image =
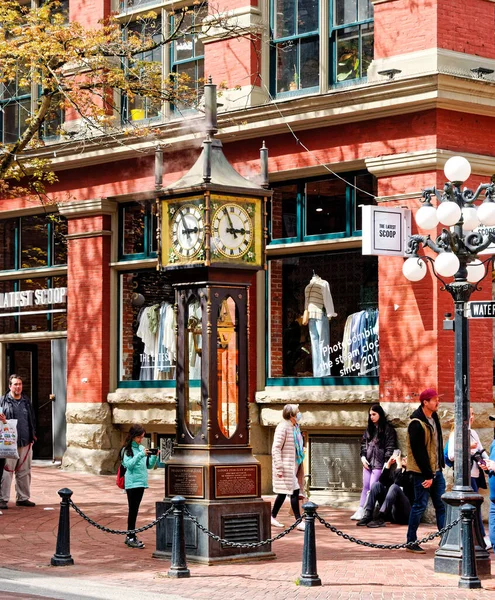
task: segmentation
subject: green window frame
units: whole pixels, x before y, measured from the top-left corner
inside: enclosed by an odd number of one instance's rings
[[[328,177],[316,177],[277,184],[273,184],[274,197],[270,213],[269,232],[269,245],[310,242],[335,238],[347,238],[361,235],[361,213],[358,205],[374,203],[374,197],[376,193],[376,179],[366,171],[361,171],[353,173]],[[290,231],[293,235],[284,235],[283,229],[280,237],[273,237],[275,228],[274,215],[275,207],[273,203],[277,201],[277,191],[292,188],[296,191],[295,198],[287,199],[291,204],[291,212],[287,215],[282,212],[280,218],[292,221]],[[332,204],[337,198],[338,204],[338,210],[332,212]],[[337,196],[331,189],[331,185],[337,186],[340,192]],[[317,231],[320,224],[323,228],[327,227],[332,231],[324,232]],[[283,199],[279,197],[278,201],[284,203]]]
[[[373,15],[373,6],[370,0],[333,0],[330,17],[331,45],[330,43],[331,57],[330,84],[340,84],[365,78],[367,70],[373,58],[373,42],[374,38]]]
[[[118,255],[120,261],[156,258],[157,254],[157,245],[156,236],[157,224],[156,207],[154,202],[147,201],[145,202],[131,202],[120,205],[118,215],[119,228],[118,243]],[[138,238],[129,239],[128,234]]]
[[[26,121],[31,115],[31,88],[30,84],[23,86],[21,83],[22,73],[17,73],[15,81],[5,84],[0,82],[0,141],[5,144],[16,143],[27,127]]]
[[[271,64],[272,64],[270,85],[272,96],[293,96],[319,90],[319,47],[320,43],[319,20],[319,0],[272,0],[270,7]]]
[[[123,123],[161,120],[162,116],[162,104],[161,100],[139,95],[129,98],[126,94],[122,94],[121,99],[121,118]],[[160,15],[155,19],[138,19],[126,24],[123,28],[123,35],[128,37],[129,33],[135,32],[142,36],[147,36],[157,43],[163,38],[162,24],[162,19]],[[123,66],[124,70],[130,75],[134,69],[138,75],[140,67],[144,63],[156,63],[163,67],[162,46],[160,45],[148,51],[139,53],[134,56],[132,60],[124,59]]]
[[[204,46],[199,36],[201,32],[201,24],[203,20],[207,15],[208,9],[206,3],[197,8],[193,12],[185,14],[183,23],[186,28],[193,28],[193,32],[186,34],[174,40],[170,46],[170,59],[171,71],[176,77],[179,75],[186,75],[190,78],[186,85],[195,91],[195,103],[191,106],[186,106],[185,104],[173,105],[171,110],[181,113],[190,110],[194,110],[201,100],[203,95],[204,77]],[[177,20],[179,12],[171,16],[170,23],[171,32],[178,26]],[[195,33],[197,28],[197,36]]]

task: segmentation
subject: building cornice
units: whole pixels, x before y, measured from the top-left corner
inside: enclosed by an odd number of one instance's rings
[[[365,162],[367,170],[378,177],[383,177],[409,173],[413,173],[438,170],[442,171],[447,160],[459,153],[448,150],[440,149],[432,149],[430,150],[408,153],[384,155],[378,157],[366,158]],[[463,152],[463,156],[469,160],[472,168],[472,172],[478,175],[489,177],[495,173],[495,157],[466,153]],[[418,191],[419,196],[422,193]]]
[[[69,219],[91,216],[108,215],[115,213],[117,209],[117,205],[116,201],[105,198],[96,198],[98,199],[93,199],[59,204],[59,213]]]

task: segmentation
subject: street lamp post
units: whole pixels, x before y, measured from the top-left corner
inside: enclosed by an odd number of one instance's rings
[[[433,275],[443,283],[443,289],[450,293],[454,302],[454,320],[444,320],[444,329],[453,329],[455,334],[454,353],[454,420],[455,430],[454,487],[442,497],[447,504],[447,525],[460,517],[460,507],[467,504],[474,505],[479,511],[483,498],[472,490],[469,435],[470,393],[469,360],[469,328],[467,314],[467,303],[479,284],[486,276],[492,263],[492,256],[483,261],[478,259],[478,255],[495,241],[495,234],[489,230],[485,235],[473,231],[481,224],[488,227],[495,225],[495,186],[493,181],[489,184],[481,184],[474,193],[468,189],[460,190],[462,183],[468,179],[472,168],[464,157],[456,156],[447,161],[444,171],[449,182],[445,184],[443,193],[432,187],[423,191],[423,205],[416,214],[416,222],[421,229],[435,229],[439,222],[446,226],[434,242],[429,235],[410,235],[407,253],[411,255],[403,264],[403,275],[411,281],[420,281],[427,273],[427,263],[431,264]],[[477,518],[474,518],[475,544],[463,544],[460,523],[443,536],[435,557],[435,571],[460,574],[459,587],[470,588],[482,587],[476,573],[484,574],[490,572],[489,556],[480,532]],[[420,247],[428,247],[437,254],[436,258],[418,254]],[[478,208],[474,204],[483,191],[486,198]],[[431,205],[431,201],[434,196],[439,201],[438,209]],[[453,281],[447,282],[443,279],[452,277]]]

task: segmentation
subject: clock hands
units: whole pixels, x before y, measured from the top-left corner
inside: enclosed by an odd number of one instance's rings
[[[226,228],[226,232],[228,233],[232,233],[234,236],[234,238],[237,238],[237,232],[241,234],[241,231],[234,228],[233,223],[228,210],[224,207],[224,214],[226,214],[230,227]]]
[[[226,228],[226,232],[228,233],[232,233],[235,237],[237,237],[236,234],[239,233],[242,235],[245,235],[246,231],[244,228],[238,229],[231,227],[230,228]]]
[[[184,229],[183,228],[183,233],[185,233],[188,239],[191,239],[191,233],[196,233],[197,231],[197,227],[195,232],[193,229],[188,228],[184,213],[183,213],[181,209],[180,213],[181,219]]]
[[[197,233],[198,231],[198,227],[193,227],[195,228],[186,228],[182,230],[182,233],[187,235],[190,239],[190,234],[193,233]]]

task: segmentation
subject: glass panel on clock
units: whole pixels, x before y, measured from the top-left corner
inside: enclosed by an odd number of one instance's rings
[[[222,303],[220,307],[217,322],[217,332],[218,336],[217,345],[218,399],[218,422],[221,430],[227,438],[231,438],[237,429],[238,421],[238,406],[239,400],[238,377],[238,322],[236,304],[232,297],[228,296]]]
[[[187,319],[185,337],[185,363],[186,373],[184,390],[185,400],[185,415],[186,425],[193,438],[200,432],[202,419],[201,402],[201,374],[202,340],[202,311],[200,303],[198,299],[193,297],[188,304],[186,313]]]

